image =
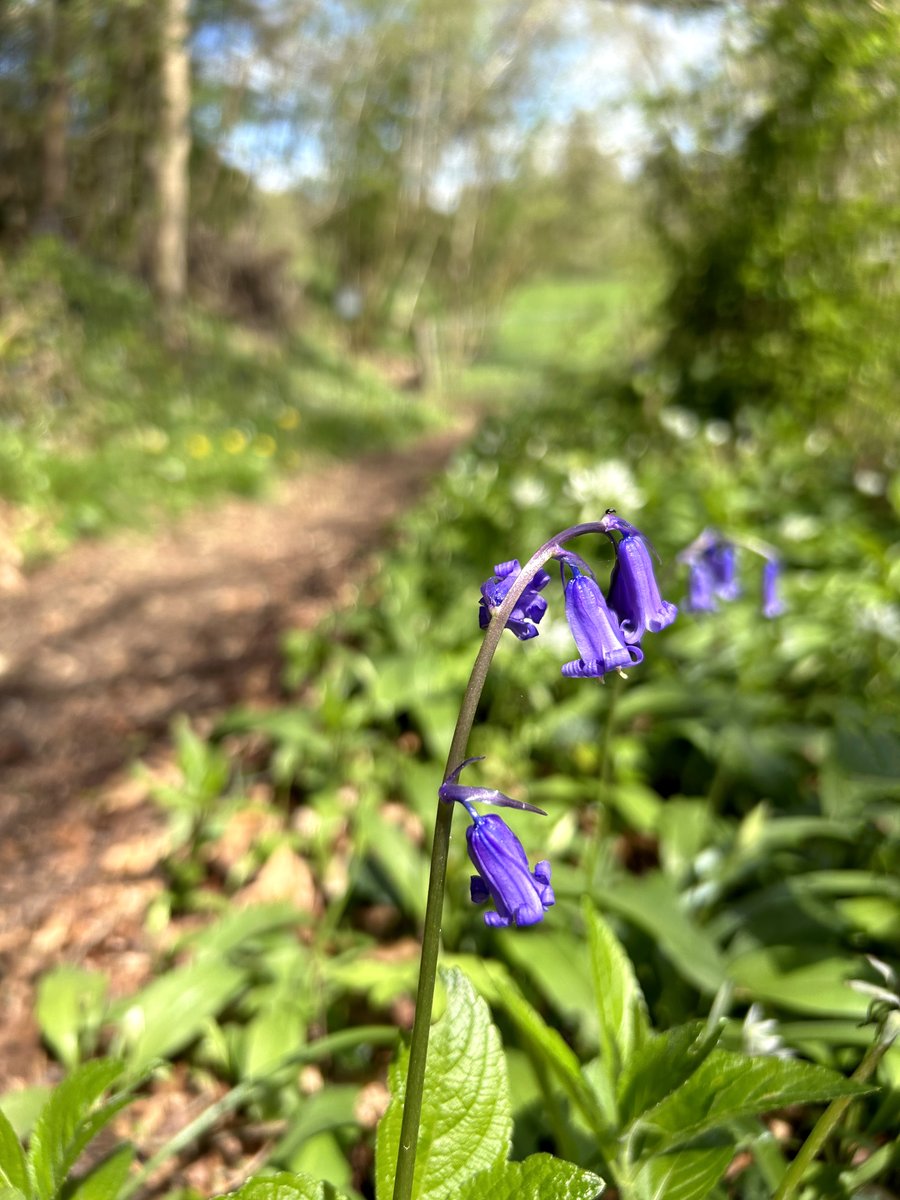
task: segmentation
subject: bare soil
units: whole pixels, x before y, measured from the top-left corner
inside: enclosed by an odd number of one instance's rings
[[[162,886],[157,869],[165,836],[160,820],[127,767],[138,756],[158,765],[166,761],[167,733],[174,715],[184,712],[202,724],[238,702],[265,705],[279,698],[280,639],[291,628],[309,627],[344,598],[372,552],[384,544],[389,521],[416,499],[465,435],[459,431],[430,438],[407,449],[340,464],[283,484],[273,501],[228,501],[216,510],[197,511],[176,527],[150,538],[133,535],[82,545],[34,573],[0,603],[0,1020],[0,1089],[53,1079],[58,1070],[41,1047],[33,1015],[36,979],[61,960],[114,969],[113,990],[127,993],[147,976],[149,958],[142,921],[149,900]]]

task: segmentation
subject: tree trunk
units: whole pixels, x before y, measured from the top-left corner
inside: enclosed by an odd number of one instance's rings
[[[190,118],[191,100],[188,9],[190,0],[161,0],[160,122],[156,156],[156,231],[153,266],[153,283],[158,296],[166,304],[178,303],[186,294],[189,185]]]
[[[48,13],[47,46],[47,71],[41,149],[41,181],[40,204],[36,224],[38,232],[60,234],[63,227],[63,210],[68,184],[67,141],[69,111],[67,0],[52,0]]]

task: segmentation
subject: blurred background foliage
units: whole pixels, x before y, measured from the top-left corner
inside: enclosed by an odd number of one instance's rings
[[[479,432],[346,605],[318,630],[288,637],[283,707],[227,714],[210,740],[178,730],[179,781],[154,789],[172,824],[166,893],[148,918],[162,938],[158,978],[137,996],[109,1002],[104,980],[59,972],[44,983],[39,1016],[46,1040],[66,1067],[110,1047],[138,1074],[159,1058],[226,1082],[230,1105],[253,1122],[280,1121],[270,1161],[370,1196],[372,1130],[355,1102],[382,1070],[385,1033],[363,1023],[403,1023],[424,903],[427,840],[443,759],[477,642],[477,589],[496,561],[527,556],[552,532],[615,506],[654,540],[665,598],[684,604],[678,552],[710,525],[741,545],[742,597],[648,639],[644,664],[602,688],[561,678],[558,666],[572,655],[558,594],[534,642],[502,644],[473,739],[480,781],[549,810],[515,823],[530,856],[552,859],[558,902],[540,930],[512,936],[486,931],[467,899],[468,866],[456,840],[444,926],[447,953],[495,1003],[483,963],[501,964],[586,1065],[597,1051],[596,1013],[584,977],[586,894],[618,929],[660,1031],[720,1011],[730,1047],[758,1047],[758,1014],[777,1019],[781,1048],[850,1073],[870,1040],[865,1001],[846,982],[900,956],[898,665],[900,661],[900,449],[897,418],[900,14],[881,0],[822,0],[602,6],[577,14],[541,3],[297,3],[41,0],[0,10],[0,406],[0,483],[16,538],[34,553],[231,488],[254,490],[278,470],[406,437],[473,404],[484,418]],[[572,69],[572,33],[599,47],[625,29],[636,61],[657,62],[668,23],[713,32],[716,49],[692,75],[633,71],[628,99],[642,115],[632,143],[612,153],[607,133],[624,112],[587,88],[560,117],[545,98]],[[857,1103],[837,1153],[818,1168],[809,1196],[896,1195],[900,1060],[893,1049],[879,1066],[880,1093]],[[548,1148],[604,1175],[608,1165],[566,1108],[527,1036],[499,1013],[516,1103],[516,1156]],[[776,1134],[755,1120],[737,1131],[753,1155],[711,1195],[771,1196]],[[302,874],[306,906],[232,907],[244,887],[278,870]],[[787,613],[774,622],[760,616],[760,539],[784,560]],[[171,53],[189,65],[185,210],[171,188],[179,141]],[[296,1086],[323,1032],[359,1028],[361,1037],[336,1048],[311,1092]],[[815,1113],[790,1111],[782,1141],[795,1147]],[[415,391],[399,392],[384,370],[410,363]],[[601,575],[612,555],[603,545],[583,549]]]

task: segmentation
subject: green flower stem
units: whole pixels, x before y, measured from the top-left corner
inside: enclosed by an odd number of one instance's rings
[[[438,801],[423,936],[415,1016],[412,1034],[393,1196],[393,1200],[412,1200],[417,1145],[424,1091],[425,1072],[440,944],[441,918],[454,805]],[[544,544],[524,566],[499,609],[494,612],[472,669],[462,702],[445,768],[444,779],[465,759],[470,735],[490,665],[505,626],[521,594],[544,564],[557,555],[565,542],[583,534],[604,532],[601,523],[588,523],[569,528]]]
[[[800,1188],[803,1177],[833,1131],[841,1121],[855,1097],[843,1096],[832,1101],[821,1115],[795,1157],[788,1167],[772,1200],[790,1200]],[[871,1077],[884,1054],[892,1043],[892,1039],[879,1037],[868,1050],[861,1063],[850,1078],[857,1082],[865,1082]]]
[[[273,1076],[287,1066],[316,1061],[360,1044],[377,1045],[391,1044],[396,1040],[397,1032],[393,1026],[369,1026],[346,1030],[324,1037],[306,1045],[280,1059],[263,1075],[248,1077],[233,1087],[218,1100],[203,1110],[196,1118],[181,1129],[147,1160],[140,1170],[128,1180],[118,1194],[118,1200],[128,1200],[161,1165],[211,1130],[222,1116],[237,1109],[252,1097],[254,1093],[270,1084]]]

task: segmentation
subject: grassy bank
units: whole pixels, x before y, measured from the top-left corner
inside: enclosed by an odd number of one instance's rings
[[[0,275],[0,496],[6,503],[6,533],[31,557],[54,553],[77,538],[125,525],[145,527],[223,493],[258,494],[278,473],[306,468],[326,458],[396,445],[439,421],[434,408],[414,394],[401,394],[363,363],[348,357],[341,331],[319,313],[301,315],[299,329],[278,335],[246,328],[189,305],[177,340],[165,331],[149,291],[135,278],[97,266],[61,243],[47,239],[34,243]]]

